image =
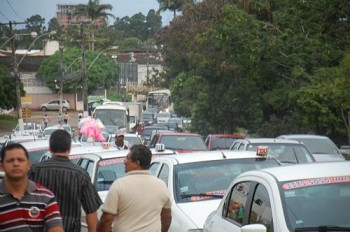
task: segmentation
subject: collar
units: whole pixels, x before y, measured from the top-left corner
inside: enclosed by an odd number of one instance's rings
[[[125,174],[127,175],[151,175],[150,171],[148,170],[133,170],[135,171],[130,171]]]
[[[57,155],[53,155],[52,158],[53,160],[60,161],[65,161],[70,159],[66,156]]]
[[[35,182],[34,182],[30,180],[28,180],[28,184],[27,191],[28,193],[32,193],[37,190],[37,186],[36,186]],[[5,182],[4,180],[0,180],[0,194],[9,194],[9,193],[6,188],[5,186]]]

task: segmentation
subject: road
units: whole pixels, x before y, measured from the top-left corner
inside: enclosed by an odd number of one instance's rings
[[[41,111],[32,111],[32,116],[28,118],[24,118],[24,122],[29,122],[42,123],[45,115],[47,113],[49,117],[49,126],[58,124],[58,111],[49,111],[45,112]],[[76,129],[76,134],[77,132],[78,118],[78,111],[68,111],[69,118],[68,123],[69,124],[73,127],[72,128]],[[0,136],[9,134],[12,131],[2,131],[1,129]]]

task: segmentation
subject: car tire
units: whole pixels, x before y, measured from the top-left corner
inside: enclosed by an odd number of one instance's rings
[[[63,107],[62,110],[64,112],[68,111],[69,110],[65,107]]]
[[[45,107],[41,107],[41,111],[47,111],[47,108]]]

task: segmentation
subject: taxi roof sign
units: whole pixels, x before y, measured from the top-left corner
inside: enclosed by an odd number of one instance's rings
[[[257,156],[267,156],[268,152],[268,146],[259,146],[256,148],[256,152]]]

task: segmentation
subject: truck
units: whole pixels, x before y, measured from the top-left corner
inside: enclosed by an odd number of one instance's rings
[[[115,134],[118,130],[122,130],[128,133],[130,129],[129,124],[128,118],[129,118],[128,114],[128,110],[126,106],[119,104],[110,102],[106,102],[102,105],[98,106],[97,105],[93,112],[93,118],[101,120],[101,121],[105,127],[105,130],[110,134]]]
[[[102,103],[105,105],[118,105],[123,106],[127,109],[128,113],[128,121],[129,131],[131,132],[135,132],[134,129],[136,125],[138,125],[141,119],[142,108],[143,106],[141,102],[126,102],[113,101],[109,102]]]

